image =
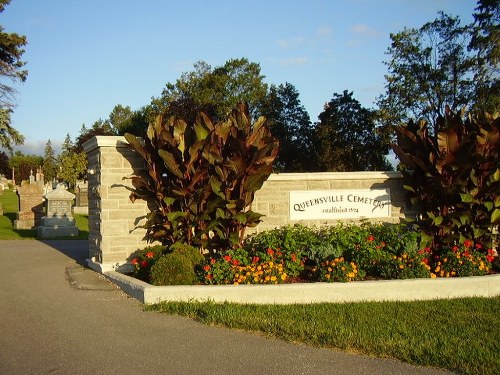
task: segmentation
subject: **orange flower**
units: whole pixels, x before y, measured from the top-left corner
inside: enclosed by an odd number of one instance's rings
[[[467,248],[472,246],[473,245],[473,241],[472,240],[468,240],[468,239],[464,241],[464,246]]]
[[[146,257],[148,258],[152,258],[154,257],[154,253],[151,251],[150,251],[146,253]]]
[[[204,271],[209,271],[211,269],[210,265],[206,265],[203,267]]]
[[[267,254],[273,256],[274,254],[274,250],[273,250],[270,248],[267,249]]]
[[[215,258],[211,258],[210,261],[211,264],[215,264],[216,263],[216,259]]]
[[[139,259],[135,258],[131,261],[131,264],[136,265],[138,264],[138,260]]]
[[[370,242],[375,240],[375,237],[373,235],[369,235],[367,238],[367,241],[371,241]]]
[[[230,262],[231,261],[231,257],[230,255],[226,255],[222,258],[227,262]]]

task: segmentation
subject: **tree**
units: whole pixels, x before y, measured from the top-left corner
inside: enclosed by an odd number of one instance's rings
[[[87,166],[87,156],[85,152],[77,152],[73,151],[63,155],[59,161],[60,169],[57,177],[61,180],[68,182],[69,187],[75,187],[76,183],[76,180],[85,178],[86,174]]]
[[[375,170],[388,170],[392,169],[384,156],[388,154],[389,146],[388,142],[377,130],[375,121],[376,115],[375,111],[365,108],[353,97],[353,93],[346,90],[341,94],[335,93],[331,101],[325,105],[324,111],[319,116],[320,122],[316,125],[317,162],[318,169],[324,171],[352,171]]]
[[[90,129],[86,128],[85,124],[83,124],[79,135],[76,140],[74,147],[74,152],[82,152],[84,143],[92,138],[97,135],[106,135],[111,136],[116,135],[116,131],[113,128],[109,120],[104,120],[100,119],[95,122]]]
[[[71,138],[69,133],[68,132],[63,143],[62,144],[62,148],[61,155],[64,155],[70,153],[74,148],[74,144]]]
[[[0,25],[0,146],[12,150],[12,143],[17,144],[22,144],[24,140],[23,136],[11,126],[10,115],[14,106],[14,98],[15,90],[12,86],[13,83],[26,81],[28,71],[22,69],[26,63],[21,60],[24,51],[22,47],[27,44],[26,37],[13,33],[8,33],[4,32],[4,28]],[[0,0],[0,14],[4,11],[6,5],[10,4],[10,0]]]
[[[56,161],[55,153],[50,140],[48,140],[45,147],[43,161],[42,169],[44,174],[45,181],[52,181],[57,175],[57,169],[58,169]]]
[[[474,75],[474,79],[476,83],[476,107],[494,113],[500,109],[500,80],[499,82],[500,71],[500,0],[478,0],[478,6],[474,15],[474,22],[469,28],[472,34],[469,46],[470,50],[475,53]]]
[[[124,135],[126,132],[144,138],[148,127],[150,117],[151,106],[145,106],[133,112],[129,106],[124,107],[119,104],[117,104],[109,116],[109,120],[117,135]]]
[[[472,61],[467,52],[469,37],[466,27],[461,26],[459,18],[450,16],[440,12],[438,18],[425,24],[419,29],[407,28],[396,34],[389,34],[392,42],[386,54],[390,56],[389,61],[385,62],[389,71],[386,77],[386,93],[381,95],[378,99],[378,104],[382,121],[386,124],[392,125],[407,122],[411,119],[424,119],[432,125],[431,134],[437,134],[437,118],[443,117],[446,104],[454,111],[473,103],[474,87],[471,77]]]
[[[280,144],[278,157],[275,163],[275,170],[282,172],[302,172],[311,170],[314,158],[313,144],[312,140],[313,134],[313,130],[309,116],[303,105],[301,104],[298,91],[291,83],[278,85],[271,85],[268,93],[259,109],[260,114],[268,120],[269,127],[273,136],[277,138]]]
[[[28,181],[31,174],[36,172],[37,168],[41,166],[43,162],[43,157],[36,155],[24,154],[20,151],[17,151],[14,155],[10,157],[9,162],[9,166],[12,170],[13,167],[15,171],[15,183],[18,184],[22,181]]]
[[[9,166],[9,158],[7,154],[3,151],[0,151],[0,175],[3,175],[7,177],[10,176],[11,170]]]
[[[201,61],[194,64],[195,71],[182,74],[175,84],[168,82],[160,97],[152,100],[152,117],[148,120],[153,120],[156,115],[161,114],[165,116],[177,115],[188,123],[193,123],[198,113],[203,112],[210,116],[214,121],[222,121],[227,119],[233,108],[240,102],[247,102],[253,116],[258,105],[266,95],[267,87],[263,81],[264,77],[260,73],[260,64],[250,62],[245,58],[228,60],[223,66],[213,68],[205,62]]]

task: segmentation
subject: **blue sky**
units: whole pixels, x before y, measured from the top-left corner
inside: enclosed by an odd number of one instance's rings
[[[470,0],[212,0],[12,0],[0,17],[0,23],[7,31],[26,35],[28,42],[23,57],[30,75],[25,83],[17,86],[17,106],[12,117],[12,125],[26,137],[23,152],[43,154],[43,149],[48,139],[57,148],[68,133],[75,140],[83,124],[90,126],[98,119],[106,119],[116,104],[138,109],[159,95],[167,82],[175,82],[182,72],[192,71],[194,62],[203,60],[213,66],[223,65],[228,59],[244,57],[259,64],[268,84],[292,83],[300,94],[300,99],[314,122],[333,94],[348,90],[366,107],[372,107],[376,97],[384,92],[385,53],[390,43],[390,33],[396,33],[405,27],[418,27],[435,19],[439,10],[460,16],[463,24],[471,22],[476,0]]]

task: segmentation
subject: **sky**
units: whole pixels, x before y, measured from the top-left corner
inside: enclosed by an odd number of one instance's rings
[[[348,89],[364,107],[373,108],[376,97],[384,92],[387,56],[386,51],[390,44],[390,33],[397,33],[407,27],[418,28],[437,17],[438,10],[459,16],[463,24],[471,23],[476,0],[246,0],[12,0],[0,17],[5,32],[15,32],[26,36],[28,41],[23,58],[29,73],[26,83],[17,84],[16,107],[12,116],[12,126],[25,136],[25,144],[17,148],[24,152],[41,155],[49,139],[57,154],[67,134],[75,141],[84,123],[89,128],[96,120],[108,118],[115,105],[129,106],[134,110],[150,103],[152,97],[158,97],[167,83],[175,83],[182,73],[192,71],[194,62],[202,60],[214,67],[223,65],[228,60],[242,57],[259,64],[266,83],[279,85],[288,82],[294,85],[312,122],[316,122],[326,103],[336,94]]]

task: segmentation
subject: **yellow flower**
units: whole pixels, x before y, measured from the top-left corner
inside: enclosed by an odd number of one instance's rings
[[[402,265],[401,263],[399,266],[400,269],[403,269],[404,267],[403,263]]]
[[[344,271],[347,269],[345,267],[341,267],[341,270]]]
[[[326,274],[325,277],[326,279],[330,279],[331,275],[330,277],[330,274]]]
[[[436,278],[437,276],[433,273],[431,273],[430,277],[432,278]]]
[[[338,259],[340,260],[338,261],[343,262],[344,260],[344,258],[342,257]]]
[[[327,270],[329,271],[327,272],[331,272],[334,270],[330,267],[329,266]]]
[[[272,275],[274,276],[271,276],[270,280],[273,282],[277,280],[276,276]]]
[[[350,278],[354,278],[355,274],[352,272],[351,272],[346,275]]]
[[[287,274],[285,273],[284,272],[281,276],[281,280],[284,281],[287,279]]]
[[[438,265],[435,270],[435,272],[439,272],[440,270],[440,266]]]
[[[405,252],[402,256],[403,259],[406,259],[407,258],[407,254]]]

